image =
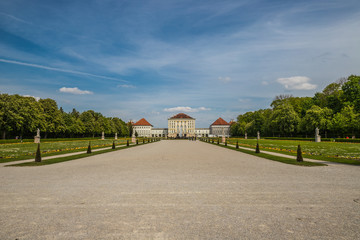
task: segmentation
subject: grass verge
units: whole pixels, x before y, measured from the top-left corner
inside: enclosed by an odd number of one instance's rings
[[[137,145],[136,144],[113,149],[107,149],[94,152],[90,153],[92,154],[85,153],[69,156],[56,158],[40,161],[42,162],[35,162],[35,161],[23,163],[16,164],[6,165],[6,167],[17,167],[36,166],[40,166],[54,164],[78,159],[83,158],[89,157],[100,154],[117,151],[143,145],[147,144],[149,143],[146,143]]]
[[[264,153],[255,153],[255,151],[253,151],[242,149],[236,149],[235,147],[227,146],[221,144],[217,145],[217,143],[210,143],[210,144],[233,150],[248,154],[259,157],[274,161],[280,162],[282,163],[295,165],[300,166],[310,166],[308,167],[317,166],[327,166],[326,164],[320,163],[309,162],[305,161],[301,162],[298,162],[294,159],[292,159],[284,157],[276,156]]]
[[[323,161],[334,162],[343,164],[354,165],[360,165],[360,161],[358,160],[343,158],[333,158],[322,155],[314,155],[304,154],[303,152],[303,157],[306,158],[310,159]],[[260,151],[265,151],[279,153],[286,155],[292,156],[296,156],[296,153],[289,152],[285,151],[279,151],[262,147],[260,142]],[[256,146],[244,146],[242,147],[251,148],[255,150]],[[234,145],[237,143],[235,142],[230,142],[232,143],[227,143],[230,144]],[[239,145],[241,146],[240,142]]]

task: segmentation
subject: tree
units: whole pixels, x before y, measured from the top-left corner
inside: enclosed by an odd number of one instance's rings
[[[325,131],[329,130],[329,126],[331,119],[332,114],[332,110],[327,108],[326,107],[322,109],[322,108],[316,105],[313,105],[306,113],[305,117],[303,118],[301,122],[299,131],[301,132],[312,133],[315,129],[317,127],[324,131]]]
[[[272,121],[272,127],[278,131],[278,132],[284,136],[292,136],[292,135],[295,131],[300,119],[298,115],[293,108],[289,103],[285,103],[283,104],[278,106],[274,109],[271,121]]]
[[[65,131],[64,120],[62,117],[62,113],[58,108],[56,101],[52,99],[48,98],[46,99],[40,99],[39,102],[41,105],[44,112],[44,118],[43,131],[45,134],[44,138],[47,138],[48,133],[53,133],[57,134]]]
[[[348,77],[347,81],[343,84],[342,88],[343,92],[343,98],[345,102],[345,104],[350,105],[354,105],[357,112],[360,112],[360,76],[358,76],[352,75]]]
[[[332,132],[338,135],[343,135],[344,131],[344,127],[346,123],[346,117],[340,112],[338,113],[336,113],[332,118],[330,123],[329,128]]]
[[[345,106],[341,111],[341,113],[345,120],[344,119],[344,123],[343,128],[345,133],[350,133],[354,136],[356,131],[360,130],[359,122],[359,118],[360,114],[356,113],[354,110],[354,106],[348,105],[349,106]]]
[[[2,138],[5,139],[6,137],[6,133],[20,128],[23,118],[18,114],[17,110],[20,108],[19,101],[16,100],[17,96],[13,96],[6,94],[0,94],[0,129],[2,133]]]

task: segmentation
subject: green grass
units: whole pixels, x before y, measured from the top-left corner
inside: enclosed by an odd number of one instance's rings
[[[37,144],[33,143],[26,142],[24,143],[20,143],[0,144],[0,163],[22,160],[30,159],[34,158],[37,146]],[[56,141],[44,142],[43,140],[40,146],[43,157],[73,152],[86,151],[89,141],[88,139],[78,139],[74,140],[70,140],[62,141]],[[102,148],[111,146],[114,140],[107,139],[105,140],[100,140],[98,139],[90,141],[91,143],[92,149]],[[126,138],[115,140],[116,145],[121,145],[126,144]]]
[[[276,156],[264,153],[255,153],[255,149],[254,151],[242,149],[237,149],[234,147],[227,145],[229,146],[227,146],[220,144],[218,146],[217,142],[211,143],[210,141],[209,145],[210,144],[233,150],[248,154],[259,157],[274,161],[280,162],[282,163],[295,165],[300,166],[327,166],[326,164],[311,162],[304,161],[302,162],[298,162],[294,159],[292,159],[284,157]]]
[[[306,141],[292,140],[274,140],[262,139],[259,140],[260,150],[272,152],[276,152],[292,156],[296,156],[297,147],[300,143],[303,153],[303,157],[311,159],[318,160],[348,164],[356,165],[360,165],[360,143],[349,143],[327,142],[322,142],[318,143]],[[239,146],[255,149],[257,141],[256,139],[240,139],[232,138],[228,140],[229,144],[235,145],[237,140],[239,142]]]
[[[145,145],[141,143],[142,144],[136,145],[136,144],[113,149],[107,149],[94,152],[93,152],[90,154],[84,153],[70,156],[62,157],[46,160],[40,161],[42,162],[35,162],[35,161],[23,163],[8,165],[5,166],[7,167],[11,166],[12,167],[16,166],[17,167],[36,166],[40,166],[54,164],[58,163],[63,162],[84,158],[100,154],[116,151],[130,148],[138,146]],[[144,143],[147,144],[149,143]]]

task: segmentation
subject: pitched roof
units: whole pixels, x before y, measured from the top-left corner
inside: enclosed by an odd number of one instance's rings
[[[220,117],[221,118],[218,118],[215,122],[211,124],[211,126],[214,125],[231,125],[228,123]]]
[[[178,113],[180,114],[175,115],[169,119],[173,119],[186,118],[193,119],[193,118],[183,113]]]
[[[153,126],[144,118],[141,119],[132,125],[135,126]]]

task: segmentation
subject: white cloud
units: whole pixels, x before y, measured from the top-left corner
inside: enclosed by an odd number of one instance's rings
[[[41,100],[40,99],[40,97],[37,97],[29,95],[23,95],[23,97],[31,97],[35,99],[37,101]]]
[[[167,108],[166,108],[162,111],[169,112],[192,112],[207,111],[212,109],[209,108],[201,107],[197,108],[193,108],[189,107],[177,106],[179,107]]]
[[[63,87],[59,89],[59,91],[64,93],[79,94],[81,95],[86,94],[93,94],[93,92],[85,90],[80,90],[80,89],[76,87],[72,88]]]
[[[317,86],[317,85],[309,83],[311,80],[310,78],[303,76],[296,76],[292,77],[284,78],[279,78],[278,77],[277,82],[283,85],[286,89],[293,90],[312,90],[316,88]]]
[[[227,83],[231,81],[231,78],[229,77],[218,77],[218,80],[224,83]]]
[[[117,87],[122,88],[135,88],[137,87],[133,85],[123,84],[119,84],[121,85],[117,85]]]

